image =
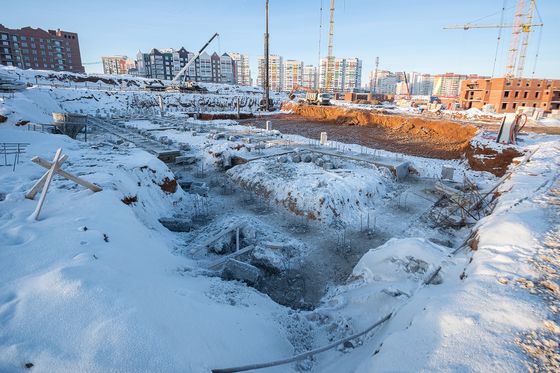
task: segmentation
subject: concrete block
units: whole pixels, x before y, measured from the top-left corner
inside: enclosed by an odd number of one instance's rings
[[[250,285],[254,285],[258,283],[258,282],[261,277],[261,271],[256,267],[250,264],[233,259],[228,259],[223,268],[222,275],[225,279],[232,280],[237,280],[245,282]]]
[[[191,221],[190,219],[180,218],[160,218],[159,221],[164,227],[173,232],[186,232],[190,231],[191,227]]]
[[[443,165],[442,168],[441,174],[441,178],[445,180],[449,180],[452,181],[454,176],[454,171],[455,171],[454,167],[447,165]]]

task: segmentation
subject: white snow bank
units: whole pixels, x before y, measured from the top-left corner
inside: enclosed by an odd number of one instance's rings
[[[193,263],[185,257],[173,255],[169,232],[155,223],[156,215],[172,215],[176,210],[174,203],[186,197],[179,188],[175,194],[167,194],[156,184],[168,172],[162,163],[136,149],[104,147],[95,150],[67,138],[0,126],[0,138],[4,141],[20,141],[32,143],[14,173],[10,167],[0,167],[0,192],[5,196],[0,203],[0,356],[0,371],[19,371],[27,363],[32,363],[36,372],[116,371],[131,372],[206,372],[218,366],[238,365],[250,360],[272,359],[280,355],[290,355],[293,349],[278,321],[285,315],[284,309],[254,290],[233,282],[227,283],[215,278],[198,277],[189,270]],[[50,188],[40,221],[28,220],[37,202],[24,199],[24,193],[45,171],[28,160],[35,154],[50,159],[57,147],[62,147],[69,159],[64,168],[102,186],[103,192],[93,193],[56,176]],[[121,202],[123,195],[138,194],[138,203],[129,206]],[[150,230],[144,220],[154,223]]]

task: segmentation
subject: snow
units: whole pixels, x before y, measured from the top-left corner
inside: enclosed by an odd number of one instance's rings
[[[9,166],[0,168],[0,191],[6,195],[0,206],[0,264],[0,304],[0,371],[13,371],[32,361],[36,371],[109,371],[115,369],[134,372],[173,371],[207,372],[212,366],[246,362],[246,358],[275,358],[279,353],[289,355],[293,349],[275,319],[282,309],[267,297],[244,285],[188,274],[193,263],[184,256],[173,255],[169,247],[175,245],[169,233],[155,222],[158,216],[171,215],[179,207],[185,208],[190,197],[179,189],[173,194],[164,193],[158,184],[170,172],[164,164],[139,149],[114,150],[110,146],[97,150],[63,137],[12,129],[1,126],[0,137],[3,141],[26,141],[32,143],[13,174]],[[23,198],[24,193],[43,172],[40,167],[28,161],[34,154],[49,159],[57,147],[62,147],[69,160],[64,168],[102,186],[103,192],[93,193],[60,178],[54,178],[40,221],[33,222],[28,219],[37,203]],[[123,195],[138,195],[138,202],[132,207],[121,202]]]
[[[3,69],[4,73],[19,75],[23,81],[44,83],[0,98],[0,113],[9,117],[0,127],[0,142],[25,142],[30,144],[16,168],[0,166],[0,371],[20,371],[26,363],[34,363],[33,371],[207,372],[211,369],[274,360],[323,345],[363,330],[391,312],[391,319],[368,334],[304,362],[314,372],[439,371],[554,371],[558,343],[558,277],[560,136],[533,134],[523,136],[515,148],[522,152],[536,150],[530,161],[512,169],[512,175],[499,187],[492,213],[462,231],[430,226],[426,213],[433,204],[429,191],[445,163],[456,167],[455,182],[467,176],[486,191],[498,180],[490,174],[472,172],[465,162],[406,156],[420,176],[399,182],[383,167],[312,153],[315,148],[357,156],[365,150],[358,145],[331,142],[323,148],[314,145],[315,140],[242,126],[231,120],[198,121],[173,110],[164,118],[156,118],[156,93],[133,90],[137,78],[101,83],[100,87],[60,86],[83,75]],[[186,153],[200,160],[196,165],[171,169],[154,156],[130,143],[117,145],[98,131],[88,143],[14,126],[19,119],[50,124],[51,111],[75,111],[101,116],[131,116],[105,123],[122,129],[190,145]],[[275,290],[302,299],[317,283],[291,281],[313,273],[327,291],[314,310],[294,310],[276,303],[273,298],[237,281],[225,281],[209,272],[206,265],[222,257],[217,253],[231,243],[232,234],[206,250],[199,249],[209,240],[241,222],[242,245],[257,245],[248,262],[274,272],[298,271],[299,278],[272,277],[261,289],[282,282],[287,286]],[[264,215],[241,206],[241,189],[232,189],[232,195],[214,193],[206,199],[183,190],[167,191],[161,186],[176,178],[192,176],[201,163],[212,176],[199,182],[234,182],[247,185],[249,194],[265,191],[273,203],[265,207],[274,211]],[[38,222],[29,218],[37,203],[23,197],[45,170],[29,160],[37,155],[50,160],[58,147],[70,157],[62,168],[104,188],[97,194],[56,175]],[[210,94],[165,95],[166,102],[213,113],[230,112],[236,95],[259,96],[252,89],[209,85]],[[188,232],[169,232],[158,219],[176,217],[193,222],[202,201],[220,213]],[[371,211],[375,219],[373,232],[358,232],[359,220]],[[223,172],[223,160],[239,157],[250,161]],[[347,228],[354,246],[335,243],[345,231],[336,226],[339,221]],[[316,216],[308,228],[289,209]],[[404,156],[377,150],[374,155],[401,162]],[[280,372],[295,371],[297,365],[285,365],[267,371]],[[313,162],[296,162],[295,156],[311,155]],[[493,147],[480,133],[474,141]],[[467,247],[454,251],[471,232]],[[116,91],[114,86],[124,83],[130,90]],[[346,281],[334,278],[348,273]],[[291,227],[306,228],[292,233]]]

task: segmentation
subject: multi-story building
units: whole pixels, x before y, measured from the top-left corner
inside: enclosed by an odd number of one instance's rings
[[[357,58],[346,58],[345,61],[344,73],[343,88],[343,92],[351,92],[361,87],[361,83],[362,61]]]
[[[303,69],[302,84],[304,87],[315,90],[318,89],[318,76],[317,67],[316,67],[312,65],[305,65]]]
[[[302,61],[296,60],[285,60],[283,66],[283,90],[288,92],[292,90],[296,85],[303,86],[303,73],[304,65]]]
[[[236,84],[246,86],[251,86],[252,82],[249,59],[249,55],[233,52],[228,54],[234,62],[235,60],[235,72]]]
[[[433,90],[434,81],[434,77],[429,74],[413,73],[413,74],[410,80],[412,84],[411,89],[411,95],[417,95],[428,96],[432,94]]]
[[[123,74],[128,74],[129,70],[136,68],[136,64],[134,60],[130,59],[126,56],[114,55],[116,56],[106,56],[102,57],[102,61],[104,74],[114,75]]]
[[[333,64],[331,67],[331,71],[327,73],[328,62],[328,58],[324,58],[320,60],[319,79],[319,89],[323,91],[328,91],[329,93],[344,92],[345,65],[345,59],[341,58],[334,58]],[[331,83],[327,89],[327,75],[331,78]]]
[[[164,79],[168,80],[174,78],[173,57],[173,52],[167,49],[160,50],[153,48],[147,53],[137,52],[137,67],[140,75],[145,77],[157,79]]]
[[[177,76],[186,64],[194,57],[194,53],[188,51],[183,47],[177,50],[171,49],[153,49],[146,53],[138,52],[136,61],[137,69],[134,73],[147,78],[164,79],[170,80]],[[209,82],[235,84],[236,78],[236,66],[235,61],[226,53],[220,56],[216,52],[211,55],[203,51],[198,57],[180,77],[180,80],[190,80],[200,82]]]
[[[0,24],[0,64],[10,66],[15,66],[24,69],[42,69],[77,72],[85,72],[81,59],[78,36],[78,33],[63,31],[59,29],[46,31],[40,28],[34,29],[30,27],[26,27],[19,29],[10,29]]]
[[[232,84],[236,84],[237,80],[237,66],[236,61],[232,59],[230,55],[225,53],[220,56],[220,83]]]
[[[470,77],[468,75],[451,73],[446,73],[444,74],[439,74],[434,76],[434,80],[432,94],[439,97],[449,97],[451,98],[458,97],[460,90],[461,85],[461,81]]]
[[[284,86],[283,67],[283,60],[282,56],[274,55],[269,55],[269,80],[270,88],[272,91],[281,92]],[[258,69],[257,86],[263,86],[265,77],[265,60],[263,56],[258,56]]]
[[[538,108],[547,111],[556,110],[560,109],[560,80],[530,79],[508,78],[479,78],[477,79],[468,79],[462,81],[460,93],[460,104],[464,109],[477,108],[481,108],[488,104],[492,105],[497,113],[509,112],[516,112],[519,108],[526,107]]]
[[[397,75],[390,71],[384,70],[379,70],[375,79],[375,71],[370,72],[370,88],[374,94],[382,94],[386,95],[395,94],[396,92],[397,83],[399,82]]]

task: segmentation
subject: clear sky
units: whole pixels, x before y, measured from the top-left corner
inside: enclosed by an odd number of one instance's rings
[[[153,47],[159,48],[184,46],[188,50],[198,50],[214,32],[220,32],[220,38],[208,48],[222,53],[236,51],[248,54],[251,58],[252,75],[256,76],[256,58],[263,52],[264,14],[264,0],[110,0],[4,0],[1,5],[0,22],[11,29],[29,26],[50,29],[58,28],[78,33],[83,62],[98,62],[102,55],[122,54],[134,57],[138,50],[146,51]],[[498,29],[442,30],[443,26],[450,24],[461,24],[489,16],[478,22],[499,24],[503,0],[337,0],[335,9],[334,53],[335,57],[360,57],[363,61],[363,83],[374,66],[375,57],[380,56],[380,69],[434,73],[446,72],[492,74]],[[320,4],[324,5],[321,56],[326,56],[330,0],[270,0],[270,53],[282,55],[286,59],[298,59],[314,65],[318,63]],[[560,0],[536,0],[544,25],[535,77],[560,79]],[[502,46],[498,56],[496,75],[503,75],[511,29],[504,29]],[[535,59],[539,33],[534,31],[531,36],[525,72],[530,77]],[[507,0],[505,23],[512,24],[515,0]],[[101,72],[102,65],[86,65],[87,72]]]

